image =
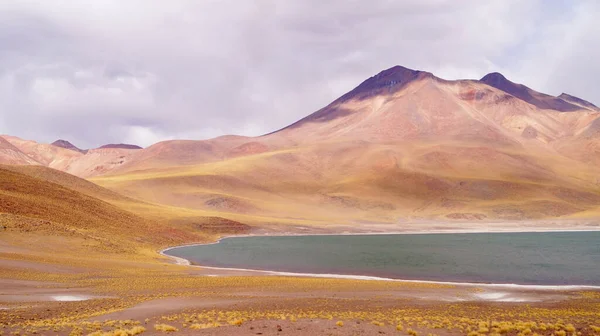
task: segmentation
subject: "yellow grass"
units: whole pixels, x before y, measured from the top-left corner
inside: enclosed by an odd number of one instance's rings
[[[155,326],[154,324],[154,329],[158,331],[169,332],[175,332],[179,330],[175,327],[170,325],[164,324],[156,324]]]
[[[284,225],[326,226],[332,223],[354,223],[358,221],[385,223],[394,223],[398,217],[419,219],[470,220],[469,214],[476,214],[480,219],[540,219],[557,217],[588,218],[595,215],[600,207],[600,187],[590,183],[599,178],[597,171],[586,164],[545,152],[516,147],[489,146],[463,141],[434,142],[418,141],[396,143],[358,144],[339,140],[296,147],[201,164],[150,169],[92,178],[94,182],[111,189],[154,204],[167,205],[178,211],[196,211],[228,218],[253,225],[263,226],[273,223]],[[219,199],[219,206],[211,206],[210,201]]]

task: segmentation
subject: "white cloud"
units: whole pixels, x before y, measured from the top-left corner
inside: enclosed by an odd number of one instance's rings
[[[143,147],[149,146],[156,142],[173,139],[172,138],[160,132],[155,130],[150,127],[136,126],[130,126],[125,128],[125,130],[119,130],[115,133],[123,134],[123,143],[137,144]]]

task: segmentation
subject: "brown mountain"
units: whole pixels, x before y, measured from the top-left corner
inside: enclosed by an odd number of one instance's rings
[[[141,147],[136,145],[128,144],[108,144],[100,147],[98,148],[100,149],[108,149],[112,148],[117,149],[144,149]]]
[[[9,154],[4,154],[6,159],[0,158],[0,163],[11,164],[37,164],[64,171],[77,176],[84,177],[89,177],[104,174],[127,162],[130,156],[138,150],[133,149],[115,148],[104,148],[85,150],[74,149],[72,145],[66,141],[62,141],[52,144],[38,143],[34,141],[21,139],[17,137],[2,135],[1,139],[16,149],[18,153],[13,150],[8,151]]]
[[[80,149],[68,141],[60,139],[52,143],[51,145],[67,149],[71,150],[85,154],[88,151]]]
[[[146,148],[134,150],[118,149],[121,153],[93,153],[110,149],[99,149],[71,160],[65,171],[88,177],[96,176],[92,181],[135,198],[185,209],[228,214],[243,222],[306,224],[392,222],[420,219],[471,220],[496,219],[513,220],[555,217],[596,216],[600,214],[600,172],[596,167],[600,158],[599,111],[580,99],[569,96],[553,97],[512,82],[496,72],[478,80],[447,81],[428,73],[397,66],[375,75],[327,106],[283,129],[260,137],[225,136],[203,141],[182,140],[161,142]]]
[[[40,163],[31,158],[21,151],[15,146],[0,135],[0,162],[7,164],[23,165],[32,164],[40,164]]]
[[[563,93],[557,97],[559,98],[572,104],[573,104],[593,110],[598,110],[597,106],[587,101],[577,97],[564,93]]]
[[[560,98],[537,92],[521,84],[517,84],[510,81],[501,74],[496,72],[497,73],[491,73],[483,77],[480,81],[494,87],[535,106],[541,109],[545,109],[554,110],[562,112],[567,112],[581,110],[581,106],[572,104]]]

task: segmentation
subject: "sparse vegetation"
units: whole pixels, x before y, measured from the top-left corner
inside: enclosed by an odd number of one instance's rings
[[[170,325],[164,324],[156,324],[155,326],[154,324],[154,329],[158,331],[169,332],[175,332],[179,330],[175,327]]]
[[[506,336],[575,336],[600,335],[600,292],[590,290],[572,294],[569,300],[549,306],[532,304],[496,305],[482,305],[465,302],[430,304],[416,307],[405,301],[384,296],[402,291],[418,291],[459,290],[455,286],[430,283],[407,283],[336,279],[246,276],[209,277],[192,274],[190,268],[167,264],[156,258],[156,249],[191,239],[209,239],[205,236],[188,235],[188,221],[179,222],[182,228],[161,225],[161,230],[152,229],[141,215],[120,210],[112,203],[98,200],[79,192],[64,192],[64,188],[53,185],[39,186],[39,182],[12,172],[1,175],[4,188],[0,193],[0,212],[0,224],[8,226],[2,237],[15,249],[0,253],[0,261],[37,266],[17,268],[0,267],[0,278],[41,282],[41,288],[71,288],[88,290],[95,299],[82,302],[49,302],[32,305],[12,305],[6,310],[0,310],[0,335],[44,335],[54,332],[64,335],[131,336],[142,334],[149,328],[162,333],[189,332],[220,327],[245,329],[251,321],[276,321],[297,323],[294,327],[312,320],[323,320],[329,328],[339,327],[342,333],[360,324],[386,332],[394,331],[413,336],[434,334]],[[140,317],[140,321],[122,320],[91,321],[92,318],[124,310],[144,302],[179,297],[194,297],[203,300],[245,300],[249,306],[217,309],[190,308],[172,315]],[[52,209],[39,205],[47,198],[55,198],[64,193],[68,196],[66,202],[54,200],[61,207]],[[332,297],[336,292],[369,293],[369,300]],[[91,222],[81,223],[93,215],[99,218]],[[152,205],[147,205],[147,211],[159,211]],[[286,294],[292,294],[295,300],[288,300]],[[126,225],[125,233],[121,232],[121,225]],[[269,300],[269,304],[261,305],[262,300]],[[32,249],[32,241],[38,242]]]

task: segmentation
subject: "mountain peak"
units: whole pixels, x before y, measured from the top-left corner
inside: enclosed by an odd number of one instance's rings
[[[480,81],[487,83],[497,83],[506,81],[510,82],[504,75],[498,72],[491,72],[493,73],[489,73],[480,79]]]
[[[493,72],[486,75],[479,80],[488,85],[496,88],[528,102],[534,99],[533,98],[531,90],[527,87],[523,85],[514,83],[506,78],[505,76],[498,72]]]
[[[388,69],[384,70],[362,82],[360,85],[340,98],[340,102],[351,99],[364,99],[381,94],[392,93],[399,90],[409,83],[422,78],[431,78],[435,77],[431,73],[407,68],[402,66],[397,65]]]
[[[411,82],[424,78],[435,78],[432,73],[417,70],[413,70],[402,66],[397,65],[380,72],[364,81],[352,90],[348,92],[327,106],[304,118],[288,126],[268,134],[272,134],[287,129],[295,128],[307,122],[323,122],[338,118],[348,114],[348,110],[339,107],[340,105],[351,100],[365,100],[380,95],[390,94],[399,91]]]
[[[125,144],[121,143],[119,144],[109,144],[99,147],[99,149],[111,149],[109,148],[116,149],[133,149],[137,150],[139,149],[143,149],[142,147],[135,145],[129,144]]]
[[[560,93],[562,94],[557,97],[567,102],[571,103],[587,108],[595,110],[599,109],[598,108],[597,106],[585,100],[566,93]]]
[[[390,68],[381,71],[376,75],[372,77],[377,78],[393,75],[394,76],[407,76],[407,75],[411,76],[422,72],[423,71],[415,70],[399,65],[397,65]]]
[[[497,72],[492,72],[481,78],[480,82],[484,83],[511,95],[541,109],[550,109],[562,112],[568,112],[582,110],[581,106],[574,104],[570,101],[544,94],[535,91],[524,85],[515,83],[509,80],[503,75]]]
[[[75,151],[85,154],[86,151],[81,149],[80,149],[68,141],[66,140],[60,139],[55,141],[50,145],[52,145],[58,147]]]
[[[376,75],[368,79],[362,83],[359,87],[363,86],[363,84],[370,84],[367,86],[374,87],[380,87],[400,85],[406,84],[419,78],[424,77],[430,77],[434,76],[431,73],[418,70],[411,69],[398,65],[395,66],[380,72]]]

